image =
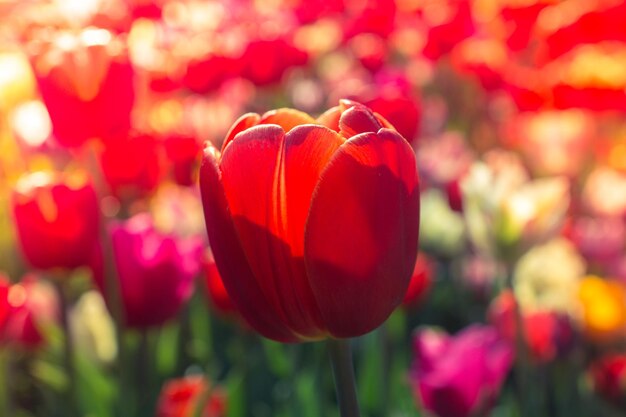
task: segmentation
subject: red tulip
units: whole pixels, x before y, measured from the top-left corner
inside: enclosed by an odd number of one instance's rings
[[[423,12],[425,23],[429,28],[426,43],[423,50],[424,56],[433,60],[437,60],[447,54],[460,42],[474,34],[476,30],[470,1],[466,0],[461,0],[453,2],[445,3],[440,6],[444,9],[444,21],[441,21],[441,13],[433,13]]]
[[[411,142],[415,142],[419,127],[419,122],[421,111],[421,107],[418,99],[408,94],[404,94],[399,92],[392,92],[388,95],[382,94],[366,102],[366,105],[389,120],[404,137]]]
[[[44,341],[44,336],[39,325],[45,322],[49,323],[58,320],[59,306],[54,289],[48,284],[31,275],[26,277],[19,283],[11,285],[7,278],[0,274],[0,343],[7,344],[23,348],[38,348]]]
[[[529,313],[523,313],[523,319],[524,341],[528,347],[532,358],[537,362],[544,363],[555,359],[557,355],[570,347],[573,340],[573,331],[567,318],[554,312],[548,311],[538,311]],[[505,291],[498,296],[491,305],[488,312],[489,320],[498,330],[504,338],[515,344],[517,336],[517,324],[514,310],[516,301],[511,291]]]
[[[210,55],[200,59],[193,60],[188,64],[186,72],[183,78],[183,83],[187,88],[196,93],[205,94],[209,92],[217,90],[223,82],[238,72],[238,60],[229,57],[218,55]]]
[[[189,186],[196,184],[196,179],[197,169],[199,162],[199,157],[201,153],[201,147],[194,136],[176,134],[167,137],[164,142],[165,151],[168,161],[171,165],[172,175],[174,180],[178,185]]]
[[[211,387],[208,381],[203,376],[193,376],[172,380],[166,383],[161,392],[157,406],[156,417],[222,417],[226,415],[226,410],[227,400],[225,392],[219,388]],[[210,389],[210,392],[205,404],[200,404],[206,394]],[[199,414],[197,412],[199,407],[203,407]]]
[[[68,34],[61,34],[47,52],[38,55],[34,63],[42,98],[47,107],[53,126],[55,138],[61,145],[69,147],[79,147],[87,140],[94,137],[107,137],[127,131],[130,126],[130,114],[134,102],[133,69],[127,57],[117,52],[113,45],[111,32],[101,29],[86,29],[78,36],[73,37]]]
[[[248,79],[257,86],[263,86],[279,82],[282,78],[287,69],[291,67],[305,65],[308,59],[306,52],[302,51],[285,40],[281,39],[273,40],[256,40],[252,41],[248,44],[244,53],[240,60],[242,76]]]
[[[74,268],[88,264],[97,244],[99,236],[99,222],[100,216],[97,197],[94,188],[84,175],[67,175],[36,172],[22,178],[15,187],[12,201],[14,220],[22,252],[29,263],[38,269],[65,268]]]
[[[626,356],[622,354],[608,354],[593,362],[591,366],[590,371],[595,391],[608,400],[614,403],[622,406],[626,405]]]
[[[626,33],[623,29],[623,23],[626,18],[626,4],[622,2],[617,2],[614,6],[605,8],[602,10],[593,10],[587,13],[582,14],[579,18],[572,22],[563,26],[548,36],[545,42],[549,58],[554,59],[564,54],[579,45],[591,43],[599,43],[605,41],[626,42]]]
[[[128,136],[107,141],[106,146],[100,157],[100,164],[103,176],[115,196],[132,196],[150,193],[157,187],[161,176],[160,143],[150,135],[134,133]]]
[[[353,337],[369,332],[381,324],[401,301],[406,291],[416,259],[419,218],[419,193],[415,156],[408,142],[385,120],[361,104],[345,100],[316,119],[291,108],[275,110],[262,115],[246,114],[235,123],[226,137],[221,153],[209,145],[205,150],[200,176],[200,183],[208,234],[214,256],[225,286],[237,307],[253,328],[268,338],[288,342],[316,340],[326,337]]]

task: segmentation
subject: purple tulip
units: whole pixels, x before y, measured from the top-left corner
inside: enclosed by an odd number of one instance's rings
[[[512,364],[514,356],[514,349],[508,342],[500,338],[495,328],[483,325],[472,325],[453,337],[444,332],[433,329],[419,329],[414,337],[413,346],[415,356],[410,375],[415,394],[425,409],[440,417],[465,417],[485,414],[492,406],[500,390],[502,384]]]

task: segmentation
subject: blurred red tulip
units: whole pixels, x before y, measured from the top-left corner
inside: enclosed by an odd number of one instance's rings
[[[552,0],[540,0],[526,3],[522,2],[518,4],[514,2],[503,7],[500,13],[503,19],[509,26],[513,26],[513,30],[510,30],[506,39],[507,46],[513,51],[520,51],[526,48],[531,40],[536,21],[541,11],[549,5]]]
[[[597,43],[604,41],[611,41],[626,42],[626,33],[623,29],[623,23],[626,18],[626,3],[620,2],[616,2],[610,7],[591,9],[586,13],[582,14],[579,18],[574,21],[563,19],[567,24],[562,26],[549,35],[545,41],[547,52],[548,59],[554,59],[564,54],[577,46],[582,44]]]
[[[564,109],[579,108],[588,109],[594,111],[608,111],[606,110],[626,111],[626,96],[624,93],[624,86],[615,87],[601,86],[574,86],[567,84],[556,84],[552,90],[554,105],[557,109]]]
[[[425,23],[429,27],[426,44],[423,50],[423,55],[430,59],[436,60],[449,53],[458,43],[475,33],[475,27],[471,9],[471,2],[467,0],[461,0],[457,1],[444,3],[444,2],[434,4],[431,11],[426,2],[422,13]]]
[[[590,367],[590,373],[595,391],[604,398],[611,402],[622,406],[626,406],[626,355],[622,354],[608,354],[594,361]]]
[[[133,69],[126,56],[113,47],[112,34],[106,30],[89,28],[83,31],[77,36],[66,34],[60,34],[44,53],[38,54],[34,60],[34,66],[42,98],[48,110],[52,122],[54,135],[58,143],[67,147],[78,147],[91,138],[105,138],[125,132],[131,127],[130,115],[134,102]]]
[[[533,359],[538,362],[543,363],[553,360],[561,353],[569,349],[573,341],[573,330],[568,318],[552,311],[538,311],[530,313],[522,313],[524,340]],[[492,303],[489,308],[488,315],[489,320],[499,331],[503,337],[515,344],[517,339],[517,322],[514,309],[516,301],[511,291],[503,291]]]
[[[100,157],[100,165],[104,179],[114,195],[124,197],[133,197],[148,194],[156,189],[161,178],[161,144],[152,135],[132,133],[128,136],[124,136],[107,141]]]
[[[377,35],[383,38],[387,38],[393,31],[395,27],[395,22],[397,7],[395,2],[383,0],[366,0],[363,7],[354,18],[350,20],[350,26],[346,31],[347,37],[352,37],[361,34],[372,34]],[[352,4],[360,4],[356,2]]]
[[[423,300],[430,289],[432,283],[433,265],[432,261],[427,256],[419,252],[415,265],[409,286],[402,303],[405,308],[410,308],[419,304]]]
[[[45,323],[51,323],[57,320],[59,315],[59,303],[53,288],[33,275],[24,277],[22,282],[11,285],[7,278],[0,274],[0,343],[6,344],[18,347],[31,349],[39,347],[44,343],[44,336],[40,326]]]
[[[164,142],[165,151],[168,161],[171,165],[172,175],[174,180],[178,185],[187,186],[195,185],[197,183],[196,170],[199,164],[201,153],[201,147],[195,136],[176,134],[167,137]]]
[[[85,174],[66,174],[35,172],[21,178],[14,188],[12,202],[14,221],[22,252],[26,259],[33,267],[41,269],[62,268],[74,268],[88,264],[98,242],[99,234],[100,215],[97,197],[94,189]]]
[[[403,94],[399,92],[384,95],[382,94],[372,99],[365,102],[367,106],[387,119],[397,130],[402,136],[412,143],[416,142],[421,112],[421,107],[418,99],[407,94]]]
[[[111,237],[125,321],[129,327],[142,328],[161,325],[176,316],[182,307],[192,295],[194,279],[199,271],[202,246],[199,239],[184,240],[162,234],[155,230],[150,216],[146,214],[138,214],[125,222],[113,224],[111,228]],[[101,278],[96,274],[101,291],[105,288]]]
[[[294,16],[303,24],[313,23],[328,15],[339,14],[343,13],[345,10],[344,0],[296,0],[294,3],[293,10]]]
[[[282,38],[273,40],[254,40],[248,43],[243,55],[240,59],[241,67],[241,75],[249,80],[257,86],[263,86],[279,82],[288,68],[305,65],[308,59],[307,54]]]
[[[160,394],[157,406],[156,417],[225,417],[227,410],[227,397],[225,392],[219,387],[212,387],[208,381],[202,376],[191,376],[189,377],[171,380],[164,385]]]
[[[233,76],[238,74],[240,70],[238,67],[240,63],[238,60],[229,57],[218,55],[210,55],[200,59],[193,60],[188,64],[186,72],[183,78],[183,85],[190,90],[196,93],[203,94],[217,90],[224,81]]]
[[[293,109],[279,109],[262,115],[248,114],[241,117],[227,135],[221,153],[211,146],[206,148],[200,175],[200,183],[209,238],[214,256],[225,285],[236,306],[254,329],[270,339],[293,342],[362,335],[379,326],[402,300],[408,286],[416,258],[419,221],[419,195],[415,156],[408,142],[384,119],[358,103],[342,100],[339,106],[332,108],[317,119]]]

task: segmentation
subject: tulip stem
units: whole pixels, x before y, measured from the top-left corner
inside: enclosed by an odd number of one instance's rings
[[[341,417],[359,417],[360,413],[358,404],[350,341],[349,339],[331,339],[328,343],[336,389],[336,392],[340,410]]]
[[[77,406],[75,392],[76,387],[75,382],[76,375],[74,359],[74,354],[73,337],[69,321],[69,313],[70,303],[68,297],[66,286],[67,282],[64,282],[60,279],[52,279],[57,292],[60,306],[60,314],[61,324],[64,336],[63,351],[63,357],[68,383],[66,393],[68,402],[68,406],[72,414],[77,413]]]

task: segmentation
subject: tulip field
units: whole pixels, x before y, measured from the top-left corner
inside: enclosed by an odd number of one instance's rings
[[[0,417],[626,417],[626,1],[599,0],[0,0]]]

